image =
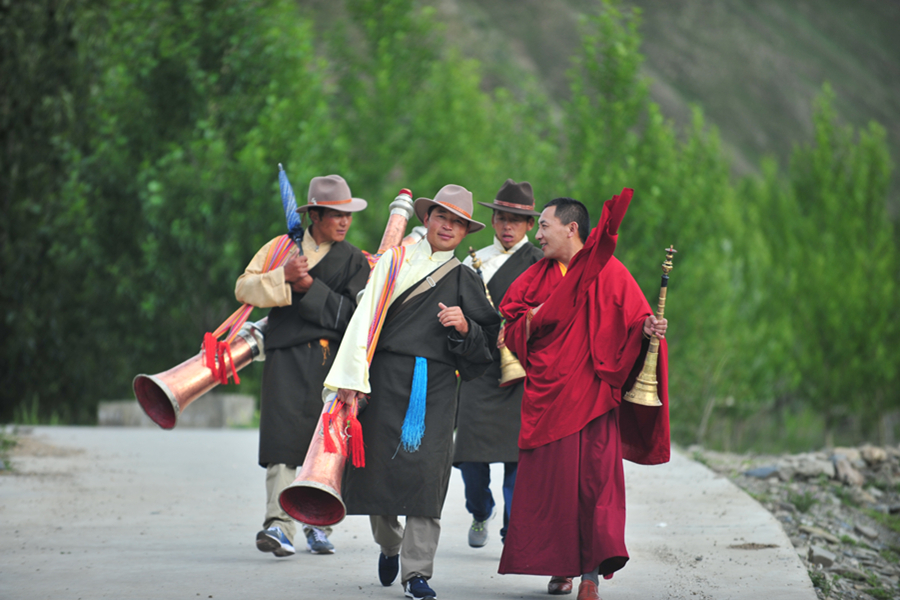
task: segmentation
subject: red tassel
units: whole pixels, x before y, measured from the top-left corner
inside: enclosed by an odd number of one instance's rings
[[[337,453],[338,451],[337,447],[331,433],[332,425],[334,421],[334,413],[324,413],[322,416],[324,443],[324,450],[328,453]]]
[[[353,466],[357,468],[361,468],[365,467],[365,459],[362,427],[354,411],[348,416],[349,427],[350,453]]]
[[[210,331],[204,334],[203,349],[205,357],[205,364],[213,373],[216,377],[218,379],[217,375],[216,362],[217,340]]]
[[[224,385],[228,383],[229,368],[235,384],[239,384],[240,380],[238,376],[230,350],[230,345],[223,341],[219,341],[212,333],[208,332],[204,335],[203,346],[205,364],[211,371],[217,382]]]
[[[229,367],[234,380],[234,384],[240,384],[240,380],[238,376],[230,350],[230,345],[223,341],[224,342],[219,342],[219,355],[221,359],[221,384],[227,384],[228,372]],[[224,359],[227,354],[228,362],[226,363]]]

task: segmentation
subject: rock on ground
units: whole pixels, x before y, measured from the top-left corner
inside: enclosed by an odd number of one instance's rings
[[[808,571],[820,598],[866,600],[900,598],[900,447],[879,447],[867,445],[859,448],[836,448],[830,451],[778,456],[721,453],[694,446],[688,449],[687,454],[729,478],[753,497],[779,520]]]

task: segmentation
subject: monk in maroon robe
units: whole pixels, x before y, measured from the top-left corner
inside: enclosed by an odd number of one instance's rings
[[[666,319],[657,320],[636,281],[613,255],[618,229],[633,194],[629,189],[605,203],[601,220],[588,238],[588,211],[579,201],[560,197],[547,204],[539,220],[537,239],[545,256],[517,279],[509,289],[500,308],[507,321],[505,342],[525,367],[527,375],[522,403],[519,467],[508,531],[498,572],[552,576],[547,591],[552,594],[571,593],[573,576],[582,575],[578,600],[598,599],[599,575],[609,578],[626,564],[628,556],[624,541],[625,493],[622,458],[645,465],[668,462],[670,448],[667,385]],[[647,407],[621,401],[640,369],[652,335],[660,338],[658,369],[660,407]]]

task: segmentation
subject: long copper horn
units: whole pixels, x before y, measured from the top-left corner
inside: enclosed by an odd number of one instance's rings
[[[333,393],[325,390],[323,394],[325,403],[300,472],[292,484],[285,488],[279,496],[279,503],[288,515],[298,521],[311,526],[326,527],[340,522],[346,516],[346,508],[340,495],[342,479],[347,457],[342,451],[346,448],[346,425],[348,408],[344,405],[335,413],[329,433],[337,443],[338,453],[327,453],[324,448],[324,428],[322,416],[329,410]],[[390,205],[390,214],[377,254],[382,254],[394,246],[415,244],[427,233],[424,227],[415,227],[409,235],[403,237],[409,220],[415,212],[410,190],[403,188]]]
[[[424,226],[415,226],[408,235],[404,237],[399,245],[406,246],[412,245],[417,243],[425,237],[427,230]]]
[[[294,519],[304,524],[319,527],[331,526],[343,520],[346,515],[346,508],[341,496],[341,483],[347,459],[344,449],[346,448],[346,435],[345,431],[348,407],[343,406],[336,412],[328,433],[336,443],[339,452],[332,453],[326,452],[324,446],[325,429],[323,423],[323,416],[330,407],[330,400],[324,406],[302,467],[294,482],[284,489],[279,496],[279,502],[284,511]]]
[[[133,388],[135,396],[143,409],[152,421],[164,429],[172,429],[177,424],[180,414],[195,400],[216,386],[219,382],[205,363],[203,350],[200,353],[167,371],[154,375],[138,374],[133,381]],[[265,359],[264,344],[264,336],[267,326],[267,317],[255,323],[245,323],[240,331],[230,345],[235,370],[239,371],[255,360],[260,361]]]
[[[390,210],[389,216],[382,239],[376,254],[381,255],[391,248],[400,245],[404,238],[404,234],[409,220],[414,213],[414,204],[412,198],[412,193],[409,189],[403,188],[398,193],[398,194],[389,206]]]

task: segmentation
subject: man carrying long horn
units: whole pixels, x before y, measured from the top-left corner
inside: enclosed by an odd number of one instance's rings
[[[369,272],[369,263],[361,251],[344,240],[353,220],[353,214],[367,208],[366,200],[353,198],[345,180],[337,174],[313,178],[310,182],[307,204],[296,209],[301,215],[307,213],[312,223],[302,237],[301,252],[295,246],[284,266],[266,271],[265,265],[279,242],[284,243],[284,236],[271,241],[260,249],[237,281],[235,292],[237,301],[257,307],[271,308],[265,340],[266,357],[262,383],[259,449],[259,464],[266,469],[266,508],[263,528],[256,536],[257,549],[282,557],[294,554],[295,523],[282,509],[278,501],[281,491],[294,480],[296,469],[303,462],[322,408],[321,393],[323,383],[356,305],[357,293],[365,287]],[[320,529],[304,526],[309,552],[330,555],[335,549],[329,540],[330,528]]]
[[[369,514],[375,540],[381,548],[378,567],[381,584],[390,586],[400,572],[406,595],[415,600],[434,599],[435,593],[429,584],[440,533],[440,518],[451,471],[457,376],[465,380],[480,376],[492,361],[491,353],[501,320],[485,296],[483,283],[472,270],[462,266],[452,253],[468,233],[484,228],[472,218],[472,193],[459,185],[446,185],[432,198],[418,198],[413,208],[427,229],[426,237],[417,244],[385,254],[376,265],[325,384],[353,409],[362,396],[370,394],[367,407],[358,413],[365,441],[365,467],[345,470],[342,491],[348,514]],[[397,518],[405,515],[405,527]]]

